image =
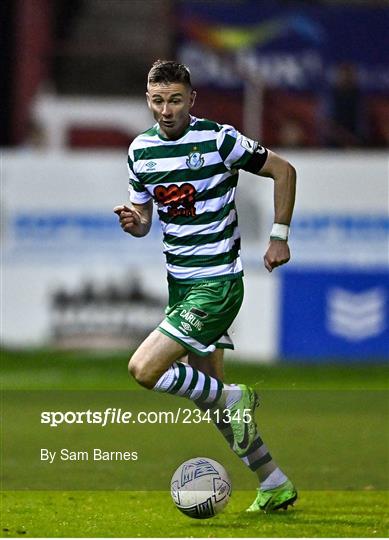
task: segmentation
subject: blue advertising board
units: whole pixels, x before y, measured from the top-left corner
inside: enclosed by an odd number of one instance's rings
[[[331,359],[342,359],[346,361],[369,360],[373,361],[389,359],[389,273],[387,269],[379,270],[344,270],[328,269],[316,270],[306,267],[296,270],[284,270],[281,276],[281,297],[280,354],[287,361],[295,361],[308,360],[325,362]]]
[[[35,208],[29,211],[21,210],[6,214],[4,220],[6,236],[2,252],[3,259],[8,263],[12,263],[24,261],[25,264],[37,263],[41,265],[71,263],[77,264],[82,260],[92,262],[114,258],[120,253],[121,262],[127,264],[137,264],[137,257],[142,257],[146,260],[159,260],[162,264],[164,260],[161,248],[161,231],[158,221],[154,220],[147,239],[139,243],[129,235],[124,234],[118,224],[117,216],[113,212],[97,210],[91,212],[89,208],[80,208],[76,210],[61,207],[57,210],[42,208]],[[134,248],[138,256],[134,257]]]

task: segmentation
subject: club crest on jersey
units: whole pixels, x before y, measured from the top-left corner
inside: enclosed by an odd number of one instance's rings
[[[204,159],[200,152],[198,151],[197,147],[194,147],[192,152],[190,152],[186,161],[187,166],[192,170],[196,170],[200,169],[203,165],[204,163]]]

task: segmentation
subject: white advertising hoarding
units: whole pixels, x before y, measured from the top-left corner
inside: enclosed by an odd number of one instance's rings
[[[140,240],[122,233],[112,207],[127,200],[126,156],[118,152],[56,153],[3,152],[2,167],[2,339],[5,346],[39,345],[116,347],[133,346],[163,318],[163,307],[166,302],[166,279],[160,229],[156,219],[149,236]],[[387,156],[382,153],[367,154],[312,152],[285,154],[298,170],[298,189],[294,224],[291,237],[292,265],[388,265],[388,246],[384,244],[388,211]],[[279,309],[279,269],[270,275],[264,270],[262,260],[273,218],[273,182],[242,172],[238,190],[239,223],[242,233],[242,256],[246,270],[246,294],[244,304],[232,330],[238,356],[269,361],[278,355]]]

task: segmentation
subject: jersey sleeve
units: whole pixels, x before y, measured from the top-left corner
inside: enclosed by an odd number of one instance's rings
[[[134,158],[132,150],[130,145],[128,156],[128,165],[127,163],[129,178],[129,185],[128,187],[130,202],[136,204],[145,204],[151,199],[151,195],[143,185],[136,175],[134,167]]]
[[[263,155],[263,165],[267,157],[267,150],[257,142],[243,135],[233,127],[225,124],[220,132],[219,131],[217,142],[219,153],[225,165],[229,169],[246,169],[246,167],[252,159],[254,154]]]

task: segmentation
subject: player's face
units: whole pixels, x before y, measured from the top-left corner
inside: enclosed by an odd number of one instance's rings
[[[148,84],[148,93],[146,93],[148,105],[160,127],[161,134],[170,139],[177,139],[183,134],[189,123],[189,112],[195,101],[196,92],[186,85],[182,83],[172,83],[168,84]]]

